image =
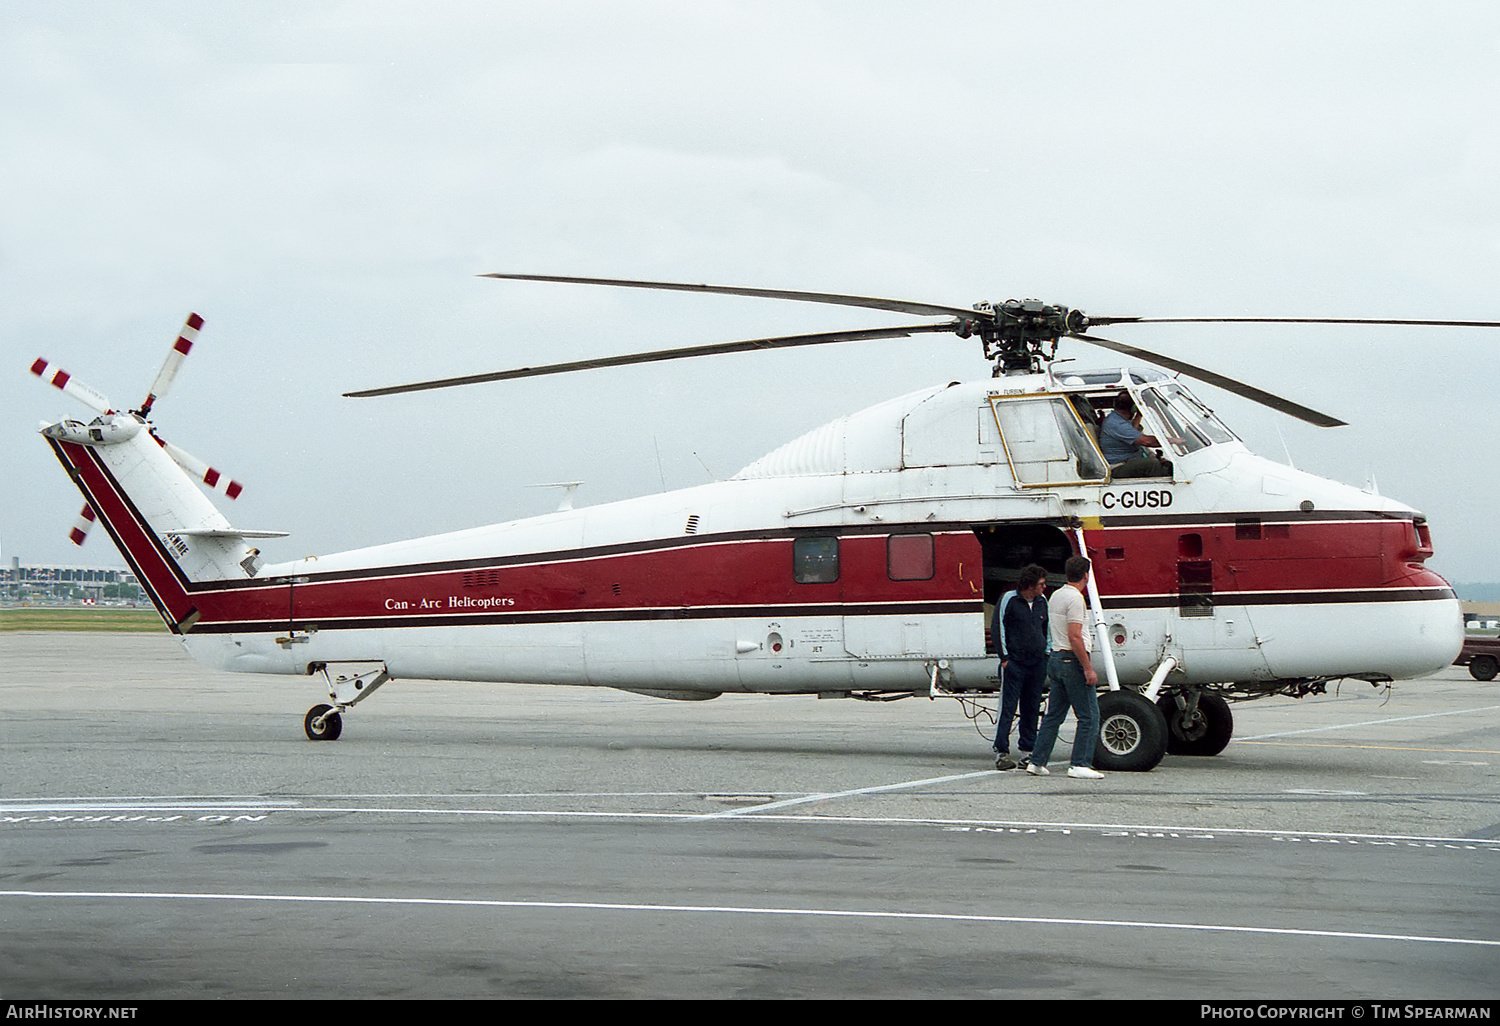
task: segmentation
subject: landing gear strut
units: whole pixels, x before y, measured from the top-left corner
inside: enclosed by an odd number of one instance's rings
[[[1167,751],[1174,755],[1211,756],[1219,754],[1228,744],[1233,732],[1233,718],[1229,703],[1219,695],[1201,691],[1192,692],[1164,694],[1157,701],[1168,728]]]
[[[320,667],[330,686],[329,696],[335,705],[319,704],[310,709],[304,718],[304,730],[309,740],[338,740],[342,730],[342,714],[351,707],[366,698],[386,682],[392,679],[383,662],[326,663]]]

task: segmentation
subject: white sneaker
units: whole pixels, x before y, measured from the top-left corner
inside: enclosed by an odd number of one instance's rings
[[[1025,768],[1028,774],[1036,776],[1050,775],[1047,767],[1029,762]]]
[[[1096,780],[1105,778],[1103,774],[1089,767],[1083,766],[1070,766],[1066,776],[1072,778]]]

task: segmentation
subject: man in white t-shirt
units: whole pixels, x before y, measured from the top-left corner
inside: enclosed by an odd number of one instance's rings
[[[1070,708],[1074,711],[1077,721],[1068,777],[1101,780],[1103,775],[1091,767],[1099,730],[1099,715],[1096,689],[1098,678],[1091,662],[1092,638],[1086,627],[1087,605],[1083,591],[1092,565],[1085,556],[1072,556],[1064,564],[1068,584],[1055,592],[1049,603],[1049,622],[1052,650],[1048,661],[1047,676],[1051,685],[1048,709],[1041,723],[1027,771],[1033,775],[1048,775],[1047,763],[1061,726]]]

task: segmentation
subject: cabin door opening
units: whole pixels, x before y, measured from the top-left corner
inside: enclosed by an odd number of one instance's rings
[[[1065,561],[1074,554],[1073,543],[1061,527],[1047,523],[1025,522],[975,526],[975,533],[981,545],[984,587],[986,653],[997,652],[994,640],[988,636],[995,606],[1007,591],[1015,590],[1021,569],[1034,562],[1047,570],[1048,594],[1066,583]]]

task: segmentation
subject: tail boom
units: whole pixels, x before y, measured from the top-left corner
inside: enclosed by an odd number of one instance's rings
[[[119,549],[169,629],[179,634],[188,632],[210,605],[232,600],[236,606],[253,605],[268,619],[285,619],[288,611],[286,588],[226,589],[226,585],[249,585],[254,565],[245,561],[256,554],[245,544],[245,538],[272,536],[273,532],[237,532],[149,434],[143,432],[126,443],[106,446],[85,445],[47,436],[49,445]]]

